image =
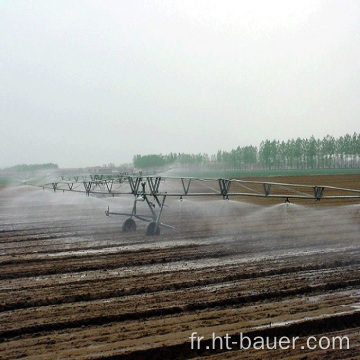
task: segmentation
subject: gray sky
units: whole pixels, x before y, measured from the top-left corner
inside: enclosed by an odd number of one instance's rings
[[[154,0],[100,1],[50,0],[38,1],[0,0],[0,168],[21,163],[56,162],[61,168],[131,162],[134,154],[182,152],[211,154],[245,145],[259,145],[260,140],[332,135],[337,136],[360,131],[360,0],[322,1],[268,1]]]

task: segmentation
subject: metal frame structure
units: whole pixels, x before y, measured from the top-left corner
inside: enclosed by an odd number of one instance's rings
[[[62,177],[58,180],[44,185],[36,185],[55,191],[83,192],[87,195],[105,195],[109,196],[134,195],[134,201],[131,213],[110,212],[109,207],[105,212],[106,216],[115,215],[129,216],[121,228],[125,232],[131,232],[136,230],[136,225],[133,218],[143,221],[149,222],[146,231],[146,235],[158,235],[161,227],[173,227],[160,222],[165,203],[167,197],[178,197],[182,199],[186,196],[219,196],[225,199],[237,196],[284,199],[286,203],[293,199],[318,200],[335,199],[360,199],[360,190],[335,187],[324,185],[314,185],[292,184],[283,183],[220,178],[216,179],[205,178],[148,176],[139,176],[121,175],[115,176],[101,175]],[[150,215],[137,215],[137,205],[139,201],[146,203],[150,211]],[[337,195],[332,195],[335,191]]]

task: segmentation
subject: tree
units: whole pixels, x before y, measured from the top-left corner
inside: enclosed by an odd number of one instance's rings
[[[306,141],[306,150],[307,166],[313,169],[315,164],[315,158],[317,154],[317,143],[314,137],[312,135],[310,139]]]

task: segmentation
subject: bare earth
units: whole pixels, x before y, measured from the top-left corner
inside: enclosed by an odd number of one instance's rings
[[[275,200],[239,198],[229,200],[203,199],[168,200],[162,221],[172,225],[177,229],[162,229],[161,236],[144,237],[145,223],[137,222],[137,233],[121,233],[122,217],[104,217],[108,204],[112,210],[131,210],[132,198],[94,198],[72,193],[56,193],[28,187],[0,189],[0,358],[69,359],[352,359],[360,359],[360,201],[314,202],[294,202],[287,204]],[[294,183],[330,185],[360,189],[360,175],[276,177],[267,180]],[[240,332],[254,341],[256,337],[266,338],[299,337],[295,349],[240,349],[238,344]],[[315,338],[345,336],[349,338],[350,349],[331,349],[307,349],[305,341],[310,335]],[[213,332],[219,337],[231,336],[230,350],[220,350],[220,338],[213,343]],[[193,332],[204,339],[192,349],[190,337]],[[322,347],[327,345],[323,338]]]

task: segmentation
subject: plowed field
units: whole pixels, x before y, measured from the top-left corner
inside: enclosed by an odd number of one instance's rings
[[[189,359],[360,359],[360,201],[300,202],[284,203],[280,200],[267,203],[267,199],[199,199],[169,200],[161,220],[176,229],[162,228],[160,236],[148,237],[144,235],[146,224],[138,221],[136,233],[121,233],[121,224],[127,218],[119,216],[106,217],[104,211],[109,205],[111,210],[131,211],[132,198],[98,198],[72,193],[56,193],[29,187],[0,189],[0,359],[28,358],[39,359]],[[330,185],[360,189],[360,175],[274,178],[269,181]],[[260,346],[240,349],[239,342],[240,332],[252,341],[269,338],[271,345],[274,339],[298,337],[295,347],[269,349]],[[329,341],[336,337],[347,337],[350,349],[340,349],[338,343],[327,347]],[[190,339],[192,333],[204,338],[199,343]],[[312,335],[311,350],[305,341]],[[232,341],[226,344],[226,337]]]

